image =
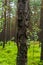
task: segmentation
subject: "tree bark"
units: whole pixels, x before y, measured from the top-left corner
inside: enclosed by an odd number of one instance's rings
[[[41,30],[40,34],[41,46],[41,60],[43,60],[43,0],[42,0],[41,11],[41,15],[40,26]]]
[[[39,39],[41,42],[41,60],[43,60],[43,0],[42,0],[41,9],[41,14],[40,23],[40,27],[41,31],[39,33]]]
[[[4,33],[2,35],[4,36],[0,36],[4,38],[3,39],[4,44],[3,42],[3,47],[4,49],[6,38],[6,10],[5,6],[7,6],[7,0],[5,0],[3,1],[4,5],[4,8],[3,6],[4,10],[4,27],[2,32]],[[1,39],[2,39],[2,38],[1,37]]]
[[[17,39],[17,45],[18,49],[17,58],[17,65],[26,65],[27,59],[27,46],[26,42],[27,38],[26,31],[27,33],[27,29],[29,26],[29,22],[30,18],[29,15],[29,0],[18,0],[18,26]]]
[[[6,39],[9,40],[10,38],[10,32],[11,34],[10,29],[10,0],[7,0],[7,18],[6,23],[7,21],[6,25],[7,31],[6,30],[7,35],[6,33]]]

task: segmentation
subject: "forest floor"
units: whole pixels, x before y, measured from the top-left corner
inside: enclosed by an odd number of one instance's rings
[[[16,65],[17,52],[17,47],[16,43],[10,41],[10,44],[9,42],[6,44],[4,50],[1,45],[0,47],[0,65]],[[41,49],[39,45],[39,42],[32,42],[34,41],[30,42],[30,47],[28,48],[27,59],[27,65],[43,65],[40,61],[40,53]]]

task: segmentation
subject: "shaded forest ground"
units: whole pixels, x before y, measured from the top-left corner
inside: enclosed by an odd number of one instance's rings
[[[10,44],[8,41],[8,45],[7,43],[4,49],[3,49],[1,45],[0,47],[0,65],[16,65],[16,61],[17,53],[17,48],[16,43],[10,41]],[[43,65],[43,63],[40,62],[40,55],[41,47],[39,46],[39,42],[30,41],[32,42],[30,42],[30,47],[28,47],[27,60],[27,65]]]

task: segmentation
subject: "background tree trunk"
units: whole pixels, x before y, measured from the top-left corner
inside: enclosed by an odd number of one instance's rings
[[[11,19],[10,17],[11,11],[10,7],[11,9],[10,3],[12,2],[9,0],[4,0],[2,1],[3,7],[2,6],[3,9],[2,18],[4,18],[4,21],[2,31],[0,33],[0,41],[3,41],[3,47],[6,45],[4,44],[8,42],[6,41],[11,41],[9,40],[15,41],[16,37],[17,27],[17,21],[16,23],[17,17],[13,17],[13,15]],[[12,21],[12,22],[11,23],[11,21]]]
[[[41,31],[39,33],[39,39],[41,42],[41,60],[43,60],[43,0],[42,0],[41,9],[41,14],[40,23],[40,27]]]
[[[40,38],[41,42],[41,60],[43,60],[43,0],[42,0],[41,11],[41,15],[40,26],[41,30],[40,35],[41,40]]]
[[[2,32],[0,32],[0,41],[3,41],[3,49],[5,45],[6,42],[7,44],[7,40],[10,40],[10,0],[6,1],[8,0],[4,0],[3,3],[3,10],[4,16],[3,14],[4,19],[4,23]]]
[[[17,39],[17,45],[18,49],[17,60],[17,65],[26,65],[27,59],[27,46],[26,42],[27,38],[26,31],[27,33],[27,29],[29,26],[29,18],[30,20],[29,13],[29,0],[18,0],[18,26]]]
[[[3,42],[3,47],[4,49],[6,38],[6,8],[5,8],[7,5],[7,0],[5,0],[3,1],[4,5],[3,10],[4,8],[4,28],[2,32],[4,33],[0,35],[3,35],[1,37],[3,37],[3,40],[4,44]],[[2,38],[1,38],[1,39],[2,39]]]

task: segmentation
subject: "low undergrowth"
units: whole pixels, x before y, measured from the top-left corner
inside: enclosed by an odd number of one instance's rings
[[[15,43],[11,41],[6,44],[4,50],[1,45],[0,47],[0,65],[16,65],[17,52],[17,47],[16,43]],[[28,47],[27,58],[27,65],[43,65],[42,61],[41,63],[40,60],[41,48],[39,44],[39,42],[35,41],[37,42],[31,41],[30,43],[30,47]]]

